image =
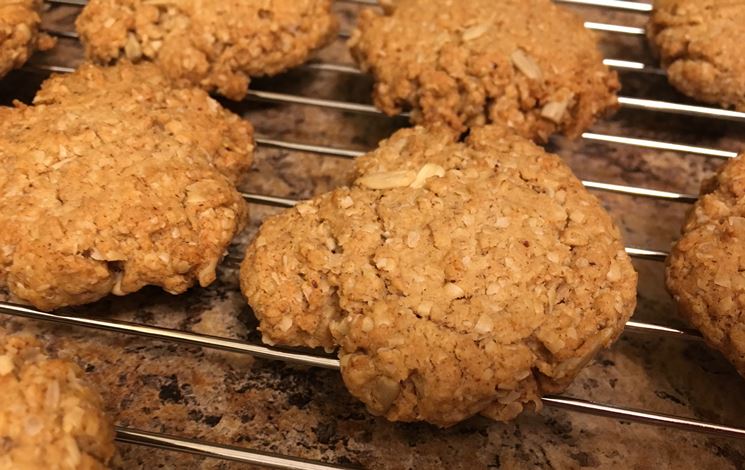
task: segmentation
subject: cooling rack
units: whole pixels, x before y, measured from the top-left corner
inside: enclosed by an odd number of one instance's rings
[[[249,355],[266,359],[335,370],[339,369],[339,360],[326,356],[292,350],[283,350],[236,340],[141,324],[75,316],[44,313],[33,308],[0,301],[0,313],[42,321],[101,330]],[[348,467],[249,449],[118,427],[117,440],[124,443],[141,445],[276,468],[296,468],[306,470],[343,469]],[[549,396],[543,399],[546,406],[613,419],[679,429],[729,438],[745,439],[745,428],[654,412],[591,402],[571,397]],[[620,96],[620,107],[732,121],[745,122],[745,113],[717,108]],[[601,142],[724,159],[737,157],[733,151],[615,135],[586,132],[581,138],[589,142]],[[250,89],[248,100],[312,106],[356,113],[383,114],[372,105]],[[640,197],[689,204],[697,199],[696,195],[586,180],[582,182],[588,189],[610,192],[631,197]],[[259,146],[317,154],[323,156],[353,159],[365,153],[355,150],[259,137],[255,138]],[[668,337],[682,341],[703,341],[697,331],[644,322],[630,321],[624,333]],[[609,0],[554,0],[560,3],[590,6],[640,13],[648,13],[653,9],[650,4],[631,1]],[[604,63],[615,69],[660,75],[665,73],[655,66],[634,61],[607,58]],[[585,22],[588,29],[623,35],[644,36],[644,28],[605,23]],[[244,193],[244,197],[249,203],[278,207],[291,207],[299,201],[276,196]],[[314,62],[303,68],[358,76],[362,71],[348,65]],[[640,247],[626,247],[629,256],[659,262],[664,261],[669,253]],[[29,65],[33,69],[45,72],[70,72],[74,69],[64,64],[52,65]],[[46,0],[50,5],[85,6],[86,0]],[[46,31],[58,37],[77,39],[76,33],[71,31]],[[338,0],[356,4],[376,5],[376,0]]]

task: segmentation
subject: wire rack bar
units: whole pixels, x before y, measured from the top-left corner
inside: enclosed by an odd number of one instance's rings
[[[250,344],[243,341],[160,327],[119,321],[43,312],[33,308],[6,302],[0,302],[0,314],[78,327],[82,327],[164,341],[184,344],[235,353],[246,354],[269,360],[275,360],[300,365],[336,370],[340,364],[336,359],[300,352],[283,350]],[[694,330],[670,327],[642,322],[627,322],[626,332],[630,333],[663,336],[685,340],[701,340],[700,334]]]
[[[708,117],[741,122],[745,122],[745,113],[741,112],[711,107],[683,104],[663,101],[619,96],[618,101],[621,106],[626,108],[661,112],[699,117]],[[342,101],[312,98],[288,94],[255,90],[249,90],[249,95],[260,100],[312,105],[348,111],[354,111],[375,114],[384,114],[373,105],[367,105]],[[401,117],[408,117],[407,113],[402,113]]]
[[[295,206],[299,201],[287,198],[249,193],[241,193],[242,197],[248,202],[253,204],[262,205],[280,208],[290,208]]]
[[[745,113],[741,112],[710,107],[690,105],[654,100],[626,97],[618,97],[619,105],[631,109],[636,109],[700,117],[713,118],[741,122],[745,122]],[[278,103],[308,105],[338,110],[376,115],[384,115],[384,113],[372,105],[355,103],[344,101],[308,97],[284,93],[258,90],[248,90],[248,96],[255,100]],[[407,113],[402,113],[400,117],[408,117]]]
[[[47,3],[51,5],[68,6],[84,6],[87,4],[87,0],[43,0]]]
[[[745,428],[725,426],[694,419],[685,418],[659,413],[651,413],[646,411],[599,404],[584,400],[574,398],[552,397],[544,397],[543,400],[546,405],[561,409],[589,414],[624,421],[629,421],[669,428],[676,428],[685,431],[703,433],[725,438],[745,439]]]
[[[603,62],[606,66],[617,69],[641,72],[660,75],[667,74],[661,69],[641,62],[616,59],[604,59]],[[355,75],[364,75],[365,73],[358,68],[352,65],[317,62],[311,62],[301,67],[307,69],[325,71]]]
[[[348,159],[355,159],[367,153],[362,151],[325,146],[290,142],[262,137],[255,137],[256,144],[263,146],[295,151],[305,152]]]
[[[78,33],[74,31],[63,31],[45,28],[43,28],[42,31],[43,32],[54,37],[60,38],[73,39],[79,39]]]
[[[249,193],[241,193],[243,198],[250,203],[281,208],[291,208],[302,201],[287,198]],[[634,247],[626,247],[625,250],[631,257],[643,260],[664,262],[670,254],[664,251],[647,249]],[[598,189],[612,191],[613,189],[605,187],[612,187],[617,185],[609,185],[598,183],[596,184],[604,186]]]
[[[630,1],[610,0],[554,0],[558,3],[563,3],[581,5],[602,7],[637,12],[651,12],[653,8],[651,4]],[[46,3],[55,5],[78,6],[85,6],[88,0],[46,0]],[[377,0],[337,0],[341,2],[353,3],[370,6],[378,6]]]
[[[653,11],[653,5],[646,3],[630,1],[612,0],[554,0],[555,2],[576,5],[591,6],[614,9],[623,10],[631,12],[646,13]]]
[[[697,155],[724,158],[733,158],[737,156],[737,152],[697,146],[693,146],[667,142],[586,132],[581,137],[586,140],[672,151]],[[371,105],[332,100],[307,97],[297,95],[255,90],[249,90],[247,95],[254,100],[275,103],[309,105],[342,111],[346,111],[378,115],[383,115],[382,111]],[[691,114],[700,115],[704,114],[708,117],[720,117],[717,113],[721,111],[732,118],[745,120],[745,113],[724,110],[697,106],[691,106],[657,101],[660,105],[672,109],[683,107],[679,114]],[[33,70],[44,72],[63,73],[71,73],[75,71],[74,67],[43,64],[35,64],[28,66]],[[316,63],[308,66],[315,69],[346,72],[349,68],[359,74],[359,69],[342,65]],[[621,100],[627,100],[629,107],[656,110],[649,104],[656,101],[622,97]],[[342,157],[353,157],[357,155],[346,155],[344,150],[338,150],[334,155]],[[685,199],[691,199],[691,195],[680,195]],[[302,146],[302,144],[284,144],[289,145]],[[675,195],[672,199],[682,199]],[[313,151],[309,147],[304,151]],[[402,117],[408,116],[405,112]]]
[[[697,200],[696,195],[681,193],[655,190],[637,187],[591,181],[581,181],[587,188],[626,195],[652,198],[684,203],[691,203]],[[281,140],[257,137],[255,142],[262,146],[294,151],[313,153],[326,156],[330,156],[353,159],[365,154],[365,152],[353,150],[316,145],[286,142]],[[612,136],[606,136],[609,140],[613,138]]]
[[[591,189],[614,193],[648,198],[666,200],[674,202],[687,203],[693,203],[698,199],[696,195],[681,193],[656,190],[631,186],[597,182],[584,180],[582,183],[586,188]]]
[[[553,0],[557,3],[562,3],[587,6],[601,7],[643,13],[647,13],[652,11],[652,5],[645,3],[631,1],[611,0]],[[338,1],[369,6],[378,6],[379,4],[377,0],[338,0]]]
[[[633,109],[662,112],[699,117],[715,118],[739,122],[745,122],[745,113],[726,109],[694,105],[689,105],[655,100],[626,97],[618,97],[619,102],[622,107]]]
[[[674,338],[678,338],[688,340],[696,340],[703,341],[703,338],[698,331],[691,329],[686,329],[676,328],[634,321],[629,321],[626,325],[625,331],[641,334],[656,335],[660,335]]]
[[[745,113],[721,108],[685,104],[623,96],[619,96],[618,101],[621,107],[632,109],[661,112],[699,117],[714,118],[739,122],[745,122]],[[263,101],[311,105],[333,109],[379,115],[384,113],[372,105],[333,100],[314,98],[275,92],[256,90],[248,90],[248,96]],[[67,72],[74,71],[74,68],[41,64],[32,66],[38,70],[56,72]],[[342,71],[348,74],[353,68],[349,66],[331,64],[327,65],[314,64],[313,68]],[[409,117],[404,112],[401,117]]]
[[[596,31],[624,34],[638,36],[643,36],[647,33],[644,28],[619,25],[586,21],[584,25],[586,29]]]
[[[658,75],[665,76],[666,72],[660,68],[645,64],[641,62],[615,59],[604,59],[603,62],[606,66],[616,69],[621,70],[635,71]]]
[[[384,115],[382,111],[372,105],[325,99],[308,97],[297,95],[267,91],[255,90],[248,90],[247,96],[256,100],[275,103],[296,104],[306,105],[338,110],[375,115]],[[408,114],[402,112],[401,116],[408,117]]]
[[[668,258],[669,254],[668,252],[657,250],[653,250],[631,247],[626,247],[625,250],[627,254],[631,257],[643,260],[653,261],[660,262],[664,262]]]
[[[269,196],[250,193],[242,193],[243,198],[248,202],[260,205],[264,205],[281,208],[290,208],[302,201],[292,199],[273,196]],[[664,251],[654,250],[632,247],[626,247],[625,250],[631,257],[644,260],[660,262],[664,262],[670,254]]]
[[[723,158],[728,159],[737,157],[738,153],[733,151],[728,151],[703,147],[686,145],[644,139],[614,136],[587,132],[582,134],[582,138],[586,140],[633,146],[654,149],[671,151],[704,156]]]
[[[45,313],[34,309],[0,301],[0,312],[8,315],[109,331],[238,353],[249,354],[268,359],[330,369],[339,369],[339,360],[305,353],[292,353],[261,347],[262,353],[256,354],[255,346],[235,340],[148,326],[108,320],[95,320],[88,318]],[[720,425],[698,420],[595,403],[575,398],[550,396],[544,399],[545,405],[571,411],[659,426],[675,427],[686,431],[711,434],[723,437],[745,439],[745,429]],[[297,465],[298,460],[227,446],[220,446],[191,440],[129,430],[120,430],[120,440],[133,443],[247,462],[251,459],[271,459],[260,463],[266,465],[275,464],[274,468],[306,468],[310,469],[343,468],[306,461],[307,465],[327,465],[302,467]],[[685,339],[700,340],[699,336],[682,330],[637,322],[633,322],[627,332],[663,335]],[[289,462],[296,467],[284,466]],[[272,459],[286,459],[280,462]]]
[[[588,22],[590,21],[584,23],[584,27],[589,30],[612,33],[627,34],[627,35],[642,36],[646,34],[644,28],[596,22]],[[70,39],[79,39],[78,33],[74,31],[64,31],[45,29],[43,31],[53,36]],[[339,38],[345,40],[351,37],[350,31],[341,31],[337,33]],[[635,69],[639,67],[631,67]]]
[[[118,442],[192,454],[202,456],[256,465],[268,468],[287,470],[350,470],[354,467],[349,467],[297,458],[233,446],[205,442],[200,440],[178,437],[166,434],[116,427],[116,438]]]
[[[15,316],[74,326],[79,326],[142,337],[186,344],[236,353],[249,354],[256,357],[273,360],[279,360],[293,364],[334,369],[338,368],[338,360],[293,352],[284,351],[263,346],[251,344],[236,340],[192,333],[165,328],[119,321],[99,319],[60,314],[51,314],[28,307],[0,301],[0,313]]]

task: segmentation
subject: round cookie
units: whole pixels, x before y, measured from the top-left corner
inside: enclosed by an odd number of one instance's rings
[[[548,0],[398,0],[386,2],[385,14],[372,10],[363,11],[350,41],[352,54],[363,70],[372,72],[375,78],[374,100],[377,107],[392,115],[411,109],[412,122],[426,125],[445,124],[459,131],[469,127],[491,123],[506,125],[528,138],[544,141],[553,133],[560,131],[575,138],[599,117],[617,108],[616,92],[619,88],[618,76],[604,65],[593,33],[585,29],[581,18]]]
[[[132,61],[153,61],[179,86],[193,85],[238,100],[245,97],[251,77],[277,74],[304,62],[312,52],[330,42],[337,33],[337,21],[331,11],[332,0],[190,0],[153,2],[145,0],[90,0],[77,21],[77,29],[84,44],[87,57],[98,63],[109,63],[126,58]]]
[[[55,42],[51,37],[39,33],[41,19],[39,14],[42,4],[41,0],[18,0],[0,2],[0,79],[13,69],[18,68],[25,64],[35,49],[44,50],[51,48]]]
[[[4,336],[0,337],[0,388],[2,395],[0,402],[0,469],[102,470],[110,467],[116,455],[113,425],[105,414],[101,396],[85,381],[83,372],[73,363],[46,357],[41,351],[38,342],[27,336]]]
[[[73,74],[54,77],[46,81],[30,107],[18,103],[15,108],[0,108],[0,288],[7,288],[14,298],[46,310],[92,302],[109,294],[124,295],[154,284],[174,294],[183,292],[196,283],[205,286],[215,280],[217,265],[235,234],[244,226],[248,208],[233,183],[249,167],[253,153],[252,126],[226,110],[200,89],[170,89],[167,80],[153,64],[123,64],[108,68],[86,65]]]
[[[690,213],[682,231],[682,238],[676,243],[668,260],[666,273],[668,288],[678,304],[680,313],[701,332],[708,343],[723,353],[735,366],[741,375],[745,376],[745,249],[745,158],[741,156],[724,165],[717,175],[703,185],[701,197]]]
[[[658,51],[671,84],[681,92],[701,101],[745,111],[745,49],[741,41],[742,25],[745,20],[745,2],[728,0],[655,0],[655,8],[648,25],[648,35],[653,48]]]
[[[267,220],[250,246],[241,270],[241,287],[258,318],[265,343],[339,349],[342,375],[349,390],[366,404],[372,413],[397,421],[425,421],[446,427],[478,413],[506,421],[527,408],[540,405],[540,395],[562,391],[600,348],[609,346],[623,329],[635,306],[637,277],[611,218],[558,157],[547,153],[525,139],[495,127],[474,128],[466,142],[458,142],[455,131],[417,129],[402,130],[357,162],[357,179],[351,187],[337,189]]]

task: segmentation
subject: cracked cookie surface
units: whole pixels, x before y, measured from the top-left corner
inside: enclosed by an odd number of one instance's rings
[[[71,362],[47,357],[41,350],[39,343],[30,336],[8,336],[0,330],[0,388],[2,395],[0,402],[0,470],[15,470],[55,469],[64,470],[102,470],[108,468],[117,455],[114,440],[114,427],[105,414],[102,398],[85,380],[83,371]]]
[[[540,395],[562,390],[601,347],[607,347],[620,333],[635,307],[636,275],[611,218],[562,161],[523,138],[497,127],[476,128],[465,142],[457,142],[457,134],[449,130],[408,129],[400,131],[358,162],[355,184],[332,191],[267,220],[248,249],[241,271],[241,287],[258,318],[266,343],[331,348],[339,346],[342,374],[348,389],[374,413],[396,421],[426,421],[445,427],[479,413],[498,419],[511,419],[530,406],[540,406]]]
[[[235,234],[243,227],[247,217],[246,205],[232,183],[250,164],[253,151],[252,126],[224,109],[201,89],[170,89],[168,81],[153,64],[123,64],[108,68],[86,65],[73,74],[47,79],[32,106],[0,107],[0,287],[7,289],[13,297],[46,310],[95,301],[111,293],[124,295],[154,284],[172,293],[181,293],[197,282],[204,287],[215,279],[215,268]]]
[[[651,44],[658,52],[671,84],[681,92],[701,101],[745,111],[745,49],[741,41],[742,25],[745,20],[745,0],[655,0],[655,7],[647,29]]]
[[[735,366],[741,375],[745,376],[745,253],[743,249],[745,239],[745,158],[741,156],[725,165],[716,176],[702,185],[702,196],[689,215],[682,232],[682,237],[675,245],[667,264],[667,286],[679,306],[679,312],[702,333],[708,343],[723,353]]]
[[[90,0],[76,23],[88,58],[100,63],[110,63],[124,58],[133,61],[153,61],[179,86],[195,85],[236,100],[245,98],[251,77],[277,74],[303,63],[313,51],[330,42],[336,36],[337,22],[331,11],[332,0],[161,0],[157,1],[135,0]]]
[[[372,72],[375,78],[374,101],[387,114],[396,114],[411,107],[413,122],[427,125],[443,123],[461,131],[467,127],[492,123],[507,125],[526,137],[543,141],[557,131],[576,137],[599,117],[617,107],[616,91],[620,88],[617,76],[604,65],[593,33],[585,29],[580,18],[549,0],[478,0],[472,1],[434,0],[399,0],[386,2],[386,13],[369,10],[362,11],[350,42],[353,56],[364,70]]]
[[[41,21],[39,14],[42,4],[41,0],[0,0],[0,79],[13,69],[23,66],[35,50],[45,50],[53,47],[55,41],[50,37],[39,32]]]

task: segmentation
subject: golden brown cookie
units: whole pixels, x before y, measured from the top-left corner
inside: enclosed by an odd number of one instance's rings
[[[109,294],[124,295],[154,284],[174,294],[183,292],[197,282],[204,287],[215,279],[215,270],[232,238],[244,225],[248,209],[232,183],[250,164],[253,151],[252,126],[226,110],[200,89],[170,89],[168,81],[153,64],[123,64],[109,68],[87,65],[71,75],[54,77],[45,82],[32,107],[19,104],[14,108],[0,108],[0,284],[16,298],[46,310],[95,301]]]
[[[658,51],[671,84],[684,94],[705,102],[745,110],[745,47],[742,43],[742,26],[745,21],[745,0],[655,0],[655,9],[648,24],[648,35],[654,49]]]
[[[683,228],[682,237],[675,246],[667,263],[667,287],[679,305],[679,312],[701,332],[708,343],[723,353],[735,366],[741,375],[745,376],[745,198],[745,158],[741,156],[726,164],[716,176],[703,185],[702,196],[691,211]]]
[[[41,20],[39,14],[42,4],[42,0],[0,0],[0,79],[13,69],[21,67],[29,58],[34,50],[45,50],[53,47],[55,42],[51,37],[39,33]]]
[[[105,414],[101,396],[85,380],[82,370],[71,362],[49,358],[43,354],[37,341],[27,336],[4,336],[0,337],[0,388],[2,395],[0,402],[0,470],[28,470],[47,469],[70,470],[102,470],[109,467],[116,455],[113,425]]]
[[[550,154],[523,138],[493,126],[475,129],[466,142],[458,142],[455,131],[417,128],[400,131],[357,163],[357,181],[268,219],[249,248],[241,272],[242,289],[260,321],[264,340],[271,344],[333,348],[338,344],[343,378],[351,393],[365,402],[371,412],[396,421],[426,421],[446,427],[478,413],[498,419],[511,419],[533,404],[540,406],[540,395],[562,391],[599,349],[611,345],[634,310],[637,277],[611,218],[558,157]]]
[[[490,123],[506,125],[526,137],[543,141],[557,131],[576,137],[599,117],[616,108],[619,83],[616,74],[603,65],[594,34],[586,30],[580,18],[549,0],[398,0],[385,2],[388,6],[383,14],[373,10],[363,11],[350,41],[352,53],[361,67],[375,76],[374,102],[380,109],[392,115],[411,108],[413,122],[427,125],[443,123],[461,131],[468,127]]]
[[[126,0],[90,0],[77,21],[77,29],[84,44],[88,58],[100,63],[109,63],[125,58],[132,61],[153,61],[179,86],[193,85],[238,100],[246,96],[250,77],[277,74],[304,62],[314,50],[323,46],[335,37],[338,23],[331,11],[332,0],[190,0],[168,1]]]

